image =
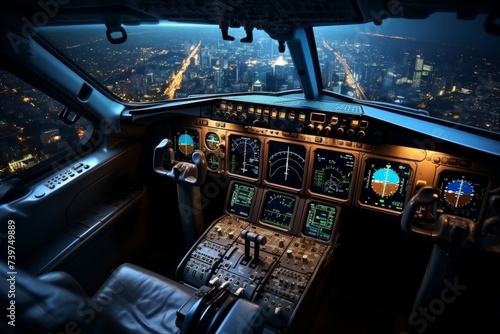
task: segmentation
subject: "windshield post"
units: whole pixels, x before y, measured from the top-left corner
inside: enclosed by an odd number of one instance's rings
[[[306,31],[304,28],[297,28],[288,33],[269,34],[271,38],[281,41],[285,41],[293,61],[306,99],[316,99],[319,95],[319,89],[318,85],[319,79],[318,72],[315,65],[317,60],[314,56],[316,53],[315,47],[313,51],[314,39],[312,39],[313,44],[312,45]]]

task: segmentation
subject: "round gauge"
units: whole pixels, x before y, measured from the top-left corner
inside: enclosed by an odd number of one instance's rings
[[[382,159],[372,158],[368,158],[366,161],[362,188],[359,199],[361,204],[375,208],[400,212],[403,210],[413,173],[413,169],[409,164]]]
[[[207,163],[207,167],[211,170],[215,171],[219,169],[219,160],[218,156],[212,153],[208,153],[206,157]]]
[[[191,161],[191,155],[195,149],[198,149],[198,131],[190,129],[181,129],[174,133],[175,156],[176,160],[183,161]]]
[[[443,192],[443,196],[446,202],[452,206],[457,207],[462,207],[470,203],[474,196],[474,189],[471,183],[463,179],[458,180],[453,180],[448,183],[445,187]]]
[[[182,134],[179,138],[178,145],[180,152],[184,154],[185,155],[190,155],[194,150],[194,142],[192,138],[192,137],[187,134]]]
[[[262,211],[261,221],[272,225],[287,229],[290,227],[291,221],[295,207],[296,200],[295,197],[270,191],[266,193],[266,195],[263,212]]]
[[[211,150],[215,150],[219,147],[220,141],[219,135],[213,132],[208,132],[205,139],[206,146]]]
[[[312,192],[329,196],[342,199],[348,199],[351,182],[354,166],[354,157],[352,154],[326,150],[316,149],[313,168],[313,177],[311,180],[310,190]]]
[[[442,211],[447,214],[455,215],[471,219],[477,221],[481,210],[482,204],[488,185],[488,177],[484,175],[466,173],[459,171],[445,170],[439,174],[438,186],[441,190],[442,198]]]
[[[272,141],[269,146],[269,156],[267,174],[267,181],[273,183],[297,189],[302,188],[303,177],[304,173],[305,163],[306,149],[304,146]]]
[[[398,190],[399,186],[399,182],[400,180],[398,174],[388,166],[389,167],[379,169],[374,172],[371,181],[371,187],[373,191],[381,197],[385,197],[386,198],[392,196]]]
[[[229,138],[230,143],[229,160],[229,171],[232,173],[257,179],[259,175],[260,149],[261,144],[259,140],[255,138],[237,135],[230,135]]]

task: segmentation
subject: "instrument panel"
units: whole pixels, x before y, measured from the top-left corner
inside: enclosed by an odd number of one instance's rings
[[[461,158],[434,151],[386,144],[371,145],[309,134],[295,134],[284,131],[223,122],[203,118],[179,123],[171,129],[176,159],[187,162],[192,151],[199,149],[205,153],[209,173],[228,175],[233,183],[225,212],[256,223],[292,233],[311,237],[323,241],[330,240],[335,223],[343,206],[347,206],[389,214],[396,217],[402,214],[408,201],[423,185],[434,185],[441,190],[440,209],[445,213],[468,218],[476,221],[486,214],[485,198],[490,187],[491,171],[469,160],[464,168],[441,163]],[[430,219],[430,210],[417,218]]]

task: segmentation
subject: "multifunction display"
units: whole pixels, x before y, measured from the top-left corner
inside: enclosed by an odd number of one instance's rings
[[[259,175],[259,167],[261,147],[261,142],[256,138],[238,135],[229,135],[229,172],[237,175],[244,176],[254,179],[257,179]]]
[[[306,154],[306,148],[301,145],[292,144],[283,142],[271,141],[269,144],[268,163],[267,168],[267,181],[276,184],[296,189],[301,189],[303,183]]]
[[[337,209],[335,206],[316,202],[310,202],[308,206],[307,212],[306,221],[304,225],[302,233],[305,235],[327,241],[331,238],[336,217],[337,213]]]
[[[321,149],[314,150],[314,159],[311,183],[310,188],[311,192],[344,200],[348,200],[351,187],[353,171],[355,164],[355,159],[353,155],[349,153],[345,153]]]
[[[442,209],[444,213],[456,215],[474,220],[475,222],[479,215],[488,182],[488,178],[484,176],[456,171],[447,170],[440,173],[439,177],[438,186],[441,190],[442,202]]]
[[[253,186],[237,183],[233,183],[230,194],[229,202],[227,206],[227,211],[232,214],[238,215],[244,217],[248,217],[250,214],[255,192],[255,188]]]
[[[199,149],[199,134],[197,130],[191,129],[175,129],[173,133],[173,140],[175,155],[175,160],[180,161],[186,161],[190,162],[192,161],[191,157],[194,150]]]
[[[260,221],[277,227],[283,228],[288,230],[290,226],[295,209],[296,203],[296,197],[273,191],[266,191],[265,198],[263,208]]]
[[[409,164],[400,162],[374,158],[368,158],[366,161],[362,187],[359,200],[361,204],[377,208],[389,210],[397,212],[402,212],[404,207],[413,172],[413,170]]]

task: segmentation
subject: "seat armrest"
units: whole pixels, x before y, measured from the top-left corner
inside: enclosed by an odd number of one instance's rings
[[[216,333],[230,333],[253,334],[262,333],[264,329],[264,324],[265,320],[260,307],[256,304],[245,299],[238,298],[235,302],[218,328]]]

